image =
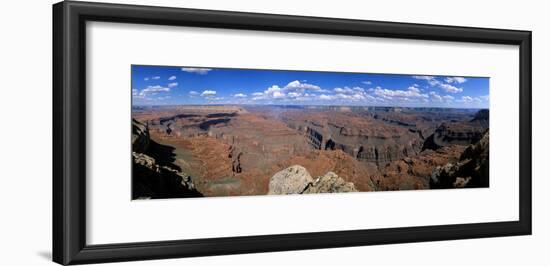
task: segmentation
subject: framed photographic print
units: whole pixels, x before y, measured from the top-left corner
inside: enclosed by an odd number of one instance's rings
[[[53,261],[62,264],[73,264],[398,243],[531,234],[531,31],[506,30],[173,8],[63,1],[53,6],[53,133]]]

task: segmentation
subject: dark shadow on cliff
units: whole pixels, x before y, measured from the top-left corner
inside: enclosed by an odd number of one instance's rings
[[[169,169],[163,168],[152,168],[134,161],[133,166],[133,199],[146,198],[179,198],[200,197],[204,196],[199,192],[190,184],[190,180],[184,180],[185,177]]]
[[[152,139],[150,141],[149,148],[143,153],[155,159],[157,164],[161,166],[166,166],[175,170],[181,171],[182,169],[178,165],[174,164],[176,158],[175,149],[174,147],[158,143]]]
[[[180,167],[174,164],[176,156],[174,147],[161,144],[151,139],[147,126],[133,119],[132,124],[132,199],[165,198],[177,198],[202,197],[203,195],[196,190],[191,176],[184,173]]]
[[[489,187],[489,133],[488,129],[477,143],[468,146],[461,155],[459,161],[453,164],[448,164],[442,167],[438,167],[432,174],[430,181],[430,188],[434,189],[457,188],[472,188]]]

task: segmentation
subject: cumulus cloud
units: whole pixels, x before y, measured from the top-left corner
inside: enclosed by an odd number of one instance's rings
[[[370,81],[362,81],[363,84],[367,85],[371,85],[373,83]]]
[[[160,79],[160,76],[154,76],[150,79],[156,80]]]
[[[147,81],[149,80],[149,77],[145,77],[144,80]]]
[[[207,74],[208,72],[212,70],[213,69],[205,68],[190,68],[182,67],[181,70],[188,73],[194,73],[198,74],[203,75]]]
[[[300,94],[302,93],[294,92],[289,92],[287,95],[287,96],[292,98],[296,98],[302,95]]]
[[[195,96],[200,94],[196,91],[190,91],[189,94],[191,95],[195,95]]]
[[[320,100],[333,100],[335,99],[333,95],[329,95],[321,94],[319,97]]]
[[[467,104],[476,103],[480,103],[483,101],[478,97],[464,96],[462,97],[460,102],[466,103]]]
[[[169,87],[165,87],[158,85],[150,85],[140,91],[136,89],[132,89],[132,96],[139,99],[145,99],[150,95],[155,95],[159,93],[167,92],[171,91]]]
[[[412,78],[420,80],[424,80],[430,84],[432,86],[438,85],[440,82],[433,76],[412,76]]]
[[[391,100],[395,98],[396,98],[407,101],[412,100],[409,98],[418,99],[427,99],[429,96],[426,94],[421,93],[420,89],[414,86],[410,86],[407,90],[395,90],[387,89],[379,87],[375,87],[374,94],[382,98]]]
[[[432,90],[429,94],[431,99],[434,101],[441,102],[443,101],[443,99],[440,95],[433,91]]]
[[[447,101],[451,101],[455,99],[454,97],[449,95],[445,95],[444,97],[443,95],[443,99]]]
[[[212,98],[216,96],[217,92],[213,90],[205,90],[199,95],[206,98]]]
[[[358,87],[338,87],[329,92],[331,94],[323,94],[316,96],[316,99],[322,101],[334,101],[332,100],[339,101],[347,102],[368,101],[375,101],[376,98],[366,93],[364,88]]]
[[[172,81],[176,79],[176,76],[171,76],[167,79],[170,81]]]
[[[178,86],[178,83],[177,82],[174,82],[170,83],[167,85],[169,88],[173,88]]]
[[[205,90],[199,95],[202,97],[206,100],[210,102],[215,101],[223,100],[224,98],[225,97],[221,97],[217,96],[217,92],[213,90]]]
[[[433,102],[445,103],[449,103],[453,101],[454,99],[454,97],[449,95],[440,95],[436,92],[434,91],[430,91],[429,94],[430,98],[432,101]]]
[[[461,88],[459,88],[449,84],[447,84],[441,83],[443,84],[439,84],[439,87],[445,91],[449,93],[456,93],[461,92],[464,90]]]
[[[170,90],[170,88],[168,87],[163,87],[159,85],[155,85],[153,86],[149,86],[144,89],[139,93],[144,94],[151,93],[162,92],[169,92]]]
[[[327,91],[325,90],[324,90],[320,87],[316,85],[306,83],[303,81],[301,82],[297,80],[296,80],[289,83],[284,87],[283,86],[283,91],[288,92],[294,91],[297,92],[302,93],[306,91],[317,91],[321,92],[322,91]]]
[[[411,76],[415,79],[421,80],[425,80],[429,85],[433,87],[436,86],[449,93],[458,93],[463,91],[463,89],[452,85],[448,83],[462,83],[466,82],[466,79],[459,77],[449,77],[445,79],[447,83],[442,82],[435,77],[433,76]],[[447,80],[448,79],[452,82],[448,82]]]
[[[331,99],[324,97],[327,100],[337,99],[342,100],[356,101],[369,100],[374,100],[376,99],[372,96],[366,93],[364,88],[358,87],[338,87],[333,89],[334,94]]]
[[[303,82],[296,80],[289,83],[283,87],[279,87],[278,85],[273,85],[262,92],[256,92],[252,93],[253,100],[269,100],[273,99],[277,100],[288,99],[292,99],[305,100],[306,98],[312,96],[307,92],[325,92],[327,91],[316,85]]]
[[[242,93],[236,93],[238,94],[234,94],[233,97],[238,98],[243,98],[247,97],[247,95]]]
[[[462,77],[447,77],[446,79],[445,77],[445,82],[450,83],[454,83],[461,84],[466,82],[467,80],[466,78]]]
[[[423,76],[416,75],[412,76],[414,79],[423,80],[431,80],[435,78],[434,76]]]

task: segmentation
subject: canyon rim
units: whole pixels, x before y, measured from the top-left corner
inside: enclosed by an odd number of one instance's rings
[[[131,114],[132,140],[132,199],[148,199],[257,195],[272,195],[442,189],[489,188],[489,78],[427,75],[382,74],[310,71],[132,65],[132,110]]]

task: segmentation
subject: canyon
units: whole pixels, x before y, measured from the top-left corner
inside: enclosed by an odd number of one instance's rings
[[[342,106],[211,105],[183,105],[179,106],[141,106],[132,108],[133,129],[134,199],[172,197],[262,195],[267,194],[298,194],[470,187],[488,187],[488,164],[488,160],[478,159],[488,153],[489,110],[468,109],[382,107]],[[150,182],[152,174],[142,170],[136,171],[139,167],[144,167],[155,173],[162,182]],[[176,182],[177,191],[166,191]],[[471,166],[486,163],[486,167]],[[292,184],[296,185],[294,189],[287,189]]]

